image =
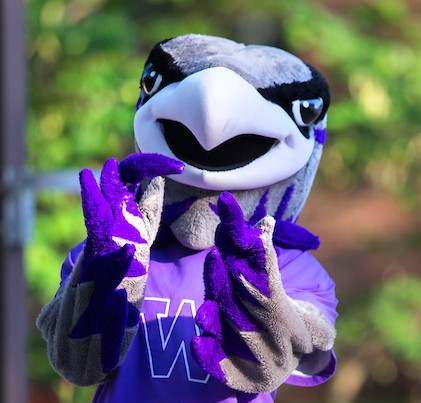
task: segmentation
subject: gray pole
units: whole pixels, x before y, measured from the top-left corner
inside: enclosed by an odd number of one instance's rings
[[[23,262],[22,221],[21,212],[25,157],[24,144],[26,101],[26,57],[24,15],[24,0],[1,0],[0,15],[0,52],[1,56],[0,79],[1,98],[0,103],[0,203],[1,208],[0,225],[0,346],[1,361],[0,378],[0,401],[6,403],[27,403],[27,321],[25,280]]]

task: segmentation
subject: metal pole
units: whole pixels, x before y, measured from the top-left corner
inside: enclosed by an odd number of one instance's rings
[[[0,204],[1,208],[0,247],[0,327],[1,335],[0,344],[1,363],[0,376],[0,401],[6,403],[27,403],[27,319],[25,281],[23,262],[22,220],[20,216],[23,185],[25,152],[24,142],[26,102],[26,56],[23,0],[1,0],[0,15],[0,43],[1,65],[0,90],[1,94],[0,109],[0,169],[1,179]]]

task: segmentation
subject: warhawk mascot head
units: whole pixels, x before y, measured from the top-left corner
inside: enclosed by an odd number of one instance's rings
[[[316,69],[287,52],[273,47],[254,45],[247,46],[224,38],[191,34],[160,42],[152,50],[146,62],[141,81],[141,90],[134,122],[136,147],[144,153],[158,153],[182,161],[185,165],[184,172],[167,181],[163,222],[183,245],[193,249],[205,249],[213,244],[215,231],[219,219],[215,211],[216,200],[222,191],[230,191],[240,204],[247,219],[253,224],[268,214],[287,223],[296,221],[308,195],[320,160],[326,132],[326,113],[330,101],[328,87],[324,79]],[[307,249],[317,247],[319,241],[303,230],[298,241],[284,225],[283,234],[277,223],[277,233],[280,245]]]

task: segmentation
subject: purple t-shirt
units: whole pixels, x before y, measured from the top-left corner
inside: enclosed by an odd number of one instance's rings
[[[203,302],[204,293],[203,276],[203,263],[208,250],[194,251],[177,244],[162,248],[153,248],[151,254],[151,259],[143,307],[140,316],[140,324],[138,334],[134,339],[126,358],[111,381],[98,387],[94,402],[124,403],[139,402],[145,403],[248,402],[273,402],[276,393],[256,394],[249,394],[238,392],[224,385],[202,370],[194,360],[190,352],[190,341],[193,336],[201,334],[199,328],[195,325],[194,318],[197,310]],[[282,281],[286,292],[292,298],[313,303],[322,311],[330,322],[334,323],[337,315],[336,310],[335,284],[323,268],[311,254],[295,250],[284,250],[276,247]],[[336,360],[332,352],[316,352],[302,358],[302,364],[291,376],[286,383],[303,386],[314,386],[327,380],[334,373]],[[80,246],[71,252],[62,269],[62,280],[67,277],[82,246]]]

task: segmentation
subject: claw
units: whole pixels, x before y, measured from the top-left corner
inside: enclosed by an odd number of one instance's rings
[[[80,182],[83,213],[88,232],[88,237],[97,235],[96,233],[103,223],[112,219],[112,211],[104,196],[99,188],[97,183],[91,170],[85,169],[80,172]]]
[[[242,227],[244,226],[244,216],[241,208],[236,200],[233,195],[228,192],[223,192],[220,196],[217,203],[218,213],[222,224],[225,226],[234,228],[239,226]]]
[[[205,298],[206,299],[219,299],[224,292],[226,290],[230,288],[230,285],[226,268],[223,262],[220,254],[217,248],[212,248],[205,258],[204,267]]]
[[[218,305],[215,301],[207,300],[201,306],[198,310],[195,319],[197,324],[204,332],[214,336],[217,340],[221,342],[222,336],[222,326],[220,318],[219,309]]]
[[[116,158],[111,158],[106,161],[101,172],[100,187],[105,198],[109,203],[112,206],[116,204],[116,201],[122,198],[122,192],[126,189],[121,181],[118,170],[118,162]]]
[[[193,356],[202,368],[207,372],[223,383],[226,383],[225,375],[221,368],[220,363],[226,356],[220,344],[213,338],[209,336],[197,336],[192,339],[191,344],[191,351]]]
[[[166,176],[174,174],[181,174],[184,168],[184,164],[180,161],[175,160],[160,154],[151,154],[135,153],[121,161],[118,168],[120,173],[121,180],[125,183],[131,183],[133,184],[141,182],[143,179],[147,178],[151,179],[158,176]]]
[[[215,248],[210,251],[206,257],[204,267],[205,298],[208,300],[213,300],[218,304],[219,308],[225,317],[235,325],[238,329],[250,331],[254,331],[259,329],[257,325],[253,321],[249,313],[246,311],[233,290],[233,286],[226,266],[220,255],[218,250]]]

